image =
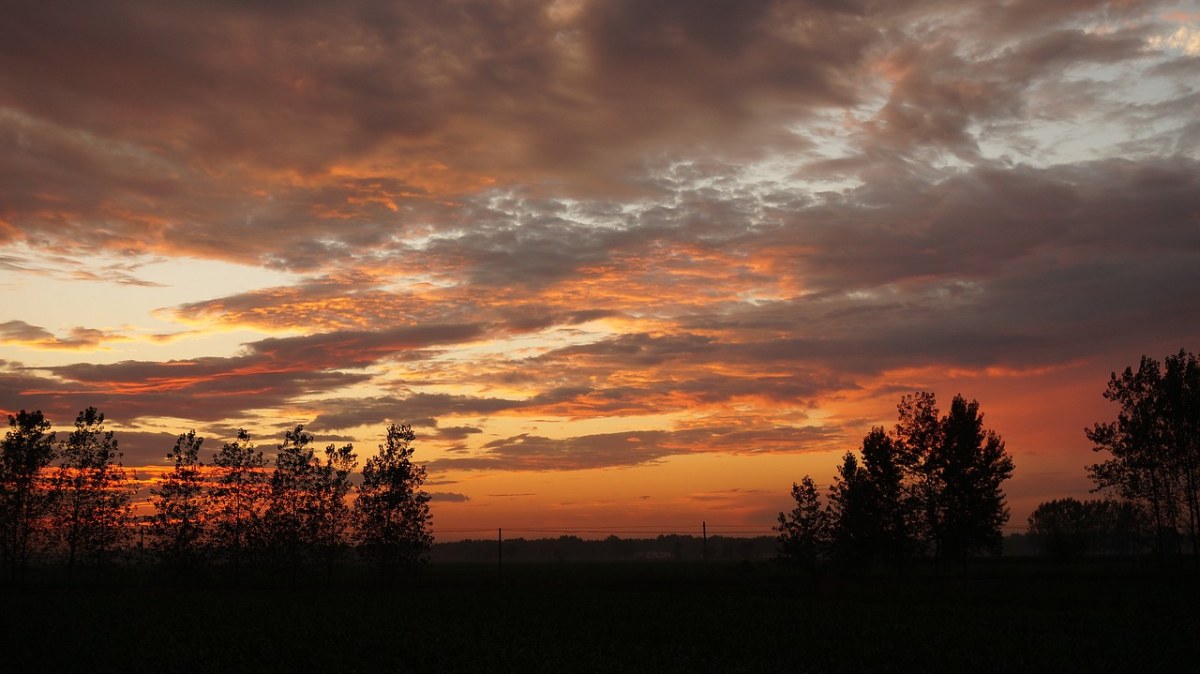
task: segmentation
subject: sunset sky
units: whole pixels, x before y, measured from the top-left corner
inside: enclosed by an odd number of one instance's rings
[[[78,2],[6,2],[0,50],[0,412],[42,408],[61,430],[88,404],[106,412],[129,465],[150,477],[181,431],[207,436],[205,458],[244,426],[270,452],[288,427],[303,423],[321,443],[353,441],[364,460],[392,422],[413,424],[442,539],[473,529],[668,530],[767,531],[804,473],[827,485],[839,458],[874,425],[893,425],[898,397],[917,390],[975,398],[1017,464],[1006,489],[1017,528],[1041,500],[1088,494],[1084,466],[1097,460],[1082,430],[1117,413],[1101,396],[1111,371],[1200,343],[1200,3],[1081,0],[808,0],[481,0],[430,2]]]

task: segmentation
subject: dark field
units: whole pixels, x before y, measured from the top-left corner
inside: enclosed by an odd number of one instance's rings
[[[696,563],[523,564],[506,566],[501,580],[494,566],[435,564],[407,586],[382,591],[361,579],[294,589],[173,588],[134,582],[71,591],[48,588],[5,593],[3,615],[4,671],[510,671],[1132,671],[1195,671],[1200,661],[1200,586],[1194,573],[1163,573],[1129,564],[1062,567],[1038,560],[1000,560],[938,577],[803,577],[772,564]]]

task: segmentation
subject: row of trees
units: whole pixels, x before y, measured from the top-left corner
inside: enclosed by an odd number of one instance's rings
[[[859,566],[883,563],[902,570],[911,559],[929,556],[935,561],[962,560],[981,552],[999,554],[1002,539],[1001,528],[1009,517],[1001,484],[1012,476],[1013,463],[1000,436],[984,427],[978,403],[956,395],[947,414],[941,416],[933,393],[921,392],[900,398],[898,422],[890,432],[877,426],[864,437],[860,453],[846,452],[824,503],[810,475],[793,485],[794,510],[778,513],[778,540],[781,557],[810,568],[829,559],[844,565]]]
[[[164,562],[185,573],[204,561],[228,565],[235,583],[248,562],[267,562],[295,580],[303,565],[318,562],[329,571],[351,545],[387,574],[400,573],[422,560],[432,544],[429,496],[422,490],[426,469],[411,462],[414,434],[409,426],[390,426],[377,454],[367,459],[356,491],[350,477],[359,463],[352,445],[330,445],[319,453],[302,425],[286,432],[271,465],[244,430],[217,451],[207,465],[199,458],[204,439],[191,432],[181,435],[167,455],[173,466],[150,492],[154,515],[134,519],[131,504],[135,489],[131,474],[120,465],[122,456],[113,432],[104,429],[104,415],[90,407],[78,415],[73,432],[59,442],[40,410],[9,416],[10,429],[0,445],[0,549],[9,580],[22,581],[34,553],[47,553],[62,557],[69,582],[80,564],[102,565],[136,538],[140,549],[145,539]]]

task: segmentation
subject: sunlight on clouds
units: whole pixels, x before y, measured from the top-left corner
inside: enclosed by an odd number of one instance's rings
[[[1151,37],[1148,42],[1150,46],[1156,49],[1176,51],[1191,56],[1200,56],[1200,29],[1193,25],[1185,25],[1177,28],[1175,32],[1167,36],[1162,35]]]

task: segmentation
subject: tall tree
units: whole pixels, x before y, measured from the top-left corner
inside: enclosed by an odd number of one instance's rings
[[[105,416],[93,407],[89,407],[77,416],[74,430],[59,447],[60,464],[55,479],[55,524],[66,550],[68,583],[72,580],[77,562],[81,560],[91,561],[98,567],[129,534],[132,491],[128,476],[121,464],[122,456],[113,432],[104,430]]]
[[[380,444],[378,453],[367,460],[363,470],[363,482],[354,506],[358,524],[360,549],[390,577],[418,563],[428,551],[434,541],[430,530],[432,519],[428,503],[431,497],[421,489],[426,478],[425,468],[412,462],[414,433],[409,425],[390,425],[384,443]]]
[[[842,565],[855,566],[868,565],[874,561],[880,551],[881,532],[883,521],[878,510],[875,493],[868,474],[853,452],[846,452],[832,484],[829,497],[832,520],[831,542],[834,556]]]
[[[908,559],[915,551],[915,542],[911,531],[914,527],[910,522],[910,507],[914,501],[905,482],[904,458],[898,451],[897,442],[880,427],[875,427],[864,437],[861,450],[862,458],[862,470],[869,488],[867,492],[871,502],[870,506],[876,520],[874,527],[875,546],[882,557],[902,572]]]
[[[1200,565],[1200,363],[1194,355],[1183,350],[1167,358],[1165,364],[1143,355],[1136,371],[1128,367],[1120,374],[1112,373],[1104,397],[1120,406],[1116,421],[1096,424],[1085,431],[1096,452],[1109,452],[1110,458],[1088,468],[1098,490],[1113,490],[1121,497],[1145,504],[1153,519],[1159,553],[1181,552],[1184,533]]]
[[[243,429],[239,429],[236,440],[223,445],[213,458],[214,476],[209,488],[212,518],[210,537],[215,551],[227,557],[232,569],[234,585],[240,583],[242,566],[247,554],[258,546],[261,538],[261,522],[267,499],[269,488],[264,456],[251,442],[250,435]]]
[[[158,486],[150,491],[155,509],[151,531],[155,546],[166,562],[178,570],[182,579],[193,569],[203,552],[207,505],[206,487],[199,455],[204,438],[199,438],[193,430],[179,436],[166,458],[173,463],[172,470],[164,475]]]
[[[283,443],[279,446],[269,484],[268,503],[263,522],[269,548],[277,564],[287,572],[291,584],[295,585],[304,559],[314,538],[312,513],[318,464],[311,446],[314,438],[299,425],[294,430],[286,431]]]
[[[1001,439],[994,431],[985,430],[977,401],[967,401],[959,394],[953,399],[948,415],[942,421],[942,438],[936,452],[928,459],[937,481],[938,529],[934,532],[937,549],[947,558],[961,560],[979,551],[999,555],[1002,541],[1002,527],[1010,518],[1001,484],[1012,476],[1014,465]]]
[[[919,553],[928,552],[936,538],[934,534],[940,527],[939,490],[938,476],[931,458],[942,441],[942,426],[935,395],[929,391],[902,396],[897,406],[898,420],[891,434],[898,468],[901,474],[901,496],[905,509],[905,526],[910,545]]]
[[[51,424],[40,411],[27,412],[22,409],[16,416],[8,415],[10,429],[0,446],[0,533],[4,565],[11,581],[23,581],[32,545],[39,536],[47,532],[44,519],[52,505],[52,494],[46,483],[45,471],[55,459],[54,433],[49,431]]]
[[[790,513],[779,512],[778,517],[777,538],[779,556],[784,560],[809,570],[813,569],[827,553],[830,537],[830,514],[822,503],[816,487],[810,476],[805,475],[799,484],[793,483],[791,495],[796,505]]]
[[[346,499],[351,487],[350,476],[358,462],[351,443],[338,448],[331,444],[325,450],[325,460],[316,467],[313,483],[314,488],[312,508],[314,544],[325,563],[327,576],[331,576],[337,559],[348,545],[352,514]]]

